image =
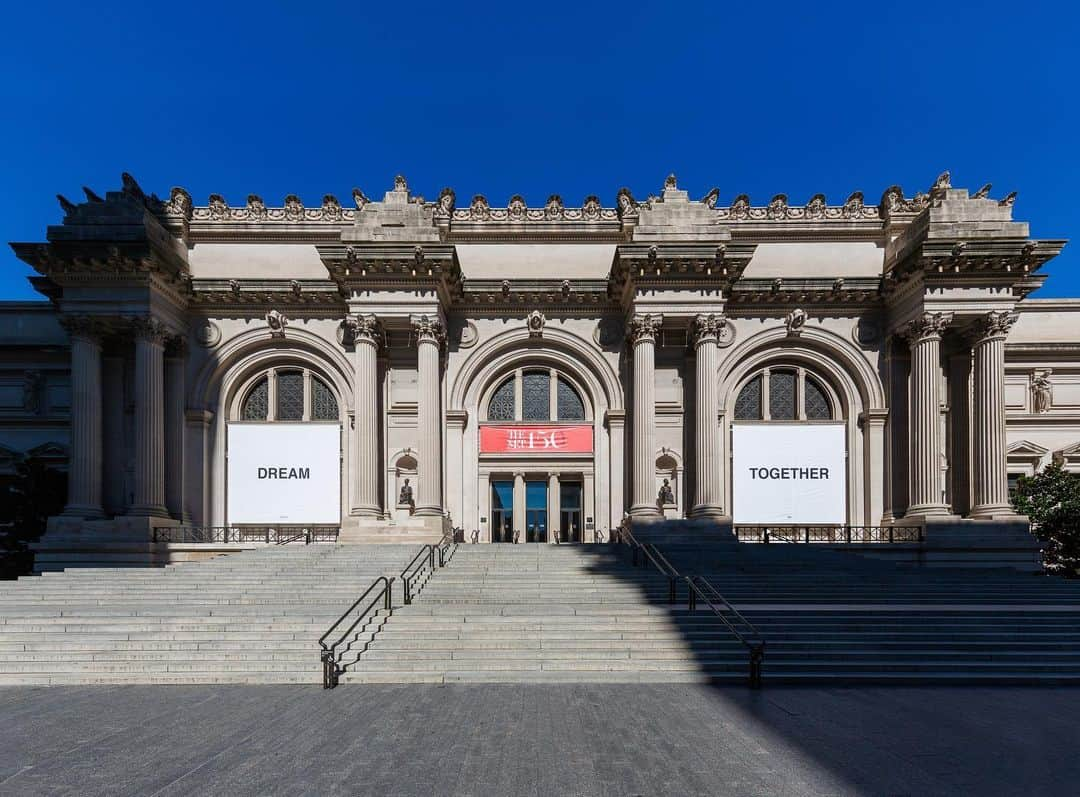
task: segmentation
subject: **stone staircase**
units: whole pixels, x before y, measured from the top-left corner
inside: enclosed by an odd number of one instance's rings
[[[417,545],[316,545],[272,547],[158,569],[78,569],[0,583],[0,684],[167,683],[321,683],[318,639],[378,575],[397,575],[419,549]],[[617,545],[458,545],[447,566],[420,580],[417,600],[402,607],[400,582],[393,584],[394,611],[377,611],[344,646],[342,682],[746,682],[748,652],[708,609],[686,610],[686,584],[679,583],[677,604],[668,604],[669,580],[650,567],[632,568],[626,548]],[[757,626],[766,641],[765,683],[1080,683],[1080,583],[997,570],[918,569],[800,545],[755,545],[687,538],[659,546],[683,574],[702,573]]]
[[[142,569],[82,568],[0,583],[0,684],[177,683],[322,683],[317,640],[378,575],[396,576],[418,549],[419,545],[285,545],[248,551],[197,563]],[[394,598],[400,603],[400,586],[394,583]]]
[[[667,551],[682,573],[703,573],[757,627],[766,641],[765,683],[793,682],[996,683],[1080,682],[1080,584],[1007,571],[916,569],[792,545],[740,545],[723,541],[667,545]],[[413,605],[397,612],[341,682],[464,681],[558,682],[572,681],[746,682],[748,652],[709,610],[686,611],[686,585],[679,584],[679,604],[668,605],[668,580],[651,568],[630,568],[626,551],[604,546],[493,545],[459,547],[451,565],[436,576]]]

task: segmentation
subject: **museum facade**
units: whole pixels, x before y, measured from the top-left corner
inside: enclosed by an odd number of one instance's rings
[[[347,204],[328,194],[313,208],[292,194],[277,208],[254,195],[235,205],[216,193],[200,206],[180,187],[162,201],[124,174],[122,189],[76,203],[60,197],[65,217],[38,243],[12,243],[47,302],[1,305],[2,465],[42,455],[69,474],[66,509],[50,522],[50,535],[140,535],[159,527],[319,526],[340,529],[340,540],[436,538],[450,525],[481,542],[594,540],[624,521],[696,520],[725,525],[828,525],[838,527],[1016,522],[1009,505],[1010,480],[1055,460],[1080,470],[1080,300],[1030,300],[1064,241],[1030,237],[1028,224],[1012,219],[1015,196],[953,188],[947,173],[912,198],[894,185],[874,204],[857,191],[837,206],[819,194],[800,204],[780,193],[762,207],[743,195],[722,203],[717,189],[694,201],[670,175],[658,195],[639,200],[622,188],[607,207],[594,195],[575,206],[554,195],[540,208],[517,196],[500,208],[479,195],[464,203],[447,187],[433,203],[413,194],[400,176],[378,202],[355,188]]]

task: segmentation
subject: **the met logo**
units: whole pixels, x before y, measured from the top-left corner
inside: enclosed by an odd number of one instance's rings
[[[257,467],[257,479],[310,479],[310,467]]]

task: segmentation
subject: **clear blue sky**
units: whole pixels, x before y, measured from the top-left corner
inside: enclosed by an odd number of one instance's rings
[[[672,169],[694,198],[719,185],[723,204],[745,191],[759,205],[781,191],[800,204],[820,190],[836,205],[857,188],[875,203],[888,185],[899,182],[909,194],[926,189],[941,170],[951,169],[954,185],[974,189],[993,181],[995,196],[1019,189],[1016,217],[1032,222],[1033,236],[1080,239],[1076,198],[1080,169],[1076,148],[1080,103],[1075,45],[1080,13],[1069,3],[730,3],[570,4],[396,3],[34,3],[7,4],[0,53],[1,241],[43,240],[46,226],[61,219],[56,192],[80,201],[84,183],[100,193],[118,187],[121,170],[131,171],[145,189],[166,196],[171,185],[184,185],[200,205],[215,191],[237,206],[253,191],[275,206],[290,192],[313,206],[329,191],[345,202],[353,185],[378,198],[401,171],[414,191],[432,199],[444,185],[453,185],[461,202],[480,192],[499,205],[519,191],[534,206],[556,192],[572,204],[595,192],[608,205],[624,183],[640,197],[656,191]],[[1080,240],[1047,267],[1052,277],[1038,296],[1080,296]],[[0,298],[33,298],[25,268],[5,246],[0,254]]]

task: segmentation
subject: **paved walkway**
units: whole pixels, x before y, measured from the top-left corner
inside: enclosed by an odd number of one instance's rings
[[[345,686],[327,693],[316,687],[73,687],[0,689],[0,795],[277,795],[685,795],[1071,795],[1080,781],[1080,760],[1075,750],[1080,689],[960,688],[745,689],[696,686],[573,686],[465,685],[459,686]]]

